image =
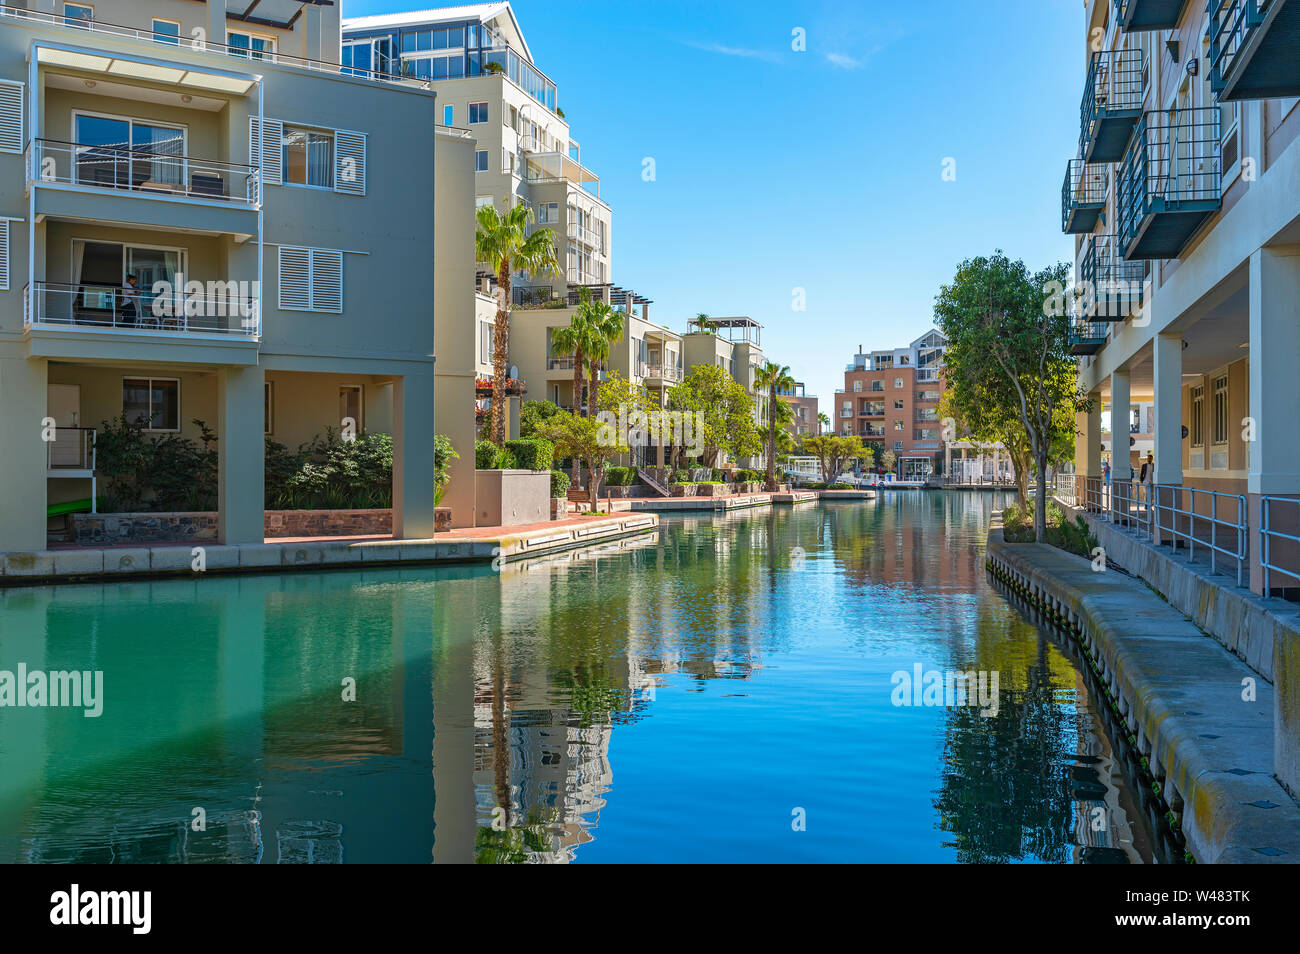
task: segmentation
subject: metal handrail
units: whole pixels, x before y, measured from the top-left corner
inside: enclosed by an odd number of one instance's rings
[[[1260,561],[1263,577],[1263,595],[1267,597],[1271,591],[1273,572],[1284,574],[1300,585],[1300,528],[1294,534],[1274,528],[1273,504],[1297,506],[1296,518],[1292,526],[1300,527],[1300,499],[1267,495],[1260,498],[1261,518],[1260,533],[1261,557]],[[1274,540],[1291,542],[1291,563],[1275,563]]]
[[[1153,539],[1162,544],[1167,538],[1174,546],[1180,539],[1187,544],[1189,562],[1194,559],[1197,544],[1209,548],[1211,572],[1217,572],[1217,558],[1221,556],[1236,563],[1237,584],[1241,587],[1248,572],[1248,528],[1246,498],[1244,494],[1229,494],[1176,485],[1150,485],[1154,495],[1154,516]],[[1235,506],[1235,518],[1227,519],[1219,517],[1220,503],[1230,501]],[[1236,544],[1230,548],[1220,542],[1220,529],[1225,533],[1230,533]],[[1208,524],[1209,540],[1197,535],[1197,522]],[[1209,514],[1198,512],[1197,501],[1209,501]],[[1179,506],[1180,495],[1186,495],[1187,506]],[[1186,531],[1181,526],[1186,521]]]
[[[1140,49],[1125,50],[1107,50],[1094,52],[1090,59],[1081,106],[1080,156],[1088,156],[1087,146],[1094,133],[1094,124],[1101,116],[1102,112],[1140,110],[1145,97],[1147,82],[1147,66],[1144,52]]]
[[[29,142],[27,154],[27,183],[51,182],[157,196],[167,195],[214,200],[224,200],[256,207],[260,204],[260,170],[257,166],[104,145],[95,145],[41,138]],[[233,186],[236,181],[243,181],[242,195]]]
[[[147,289],[141,289],[129,296],[120,285],[90,282],[72,283],[38,281],[24,286],[24,327],[45,326],[97,328],[144,333],[216,334],[253,339],[260,338],[260,311],[258,299],[224,296],[188,295],[179,288],[173,296],[155,296]]]
[[[47,442],[47,456],[46,467],[47,471],[73,470],[80,471],[94,471],[96,467],[96,428],[55,426],[53,440]],[[71,454],[62,453],[70,447]]]
[[[1123,321],[1136,308],[1141,307],[1145,283],[1145,266],[1142,261],[1124,261],[1119,236],[1112,234],[1088,236],[1080,270],[1082,300],[1079,304],[1080,317],[1095,320]]]
[[[1062,231],[1067,229],[1071,212],[1081,205],[1089,204],[1104,205],[1106,198],[1108,177],[1106,163],[1089,163],[1082,159],[1073,159],[1068,161],[1062,191]]]
[[[1235,68],[1238,54],[1249,42],[1252,32],[1263,23],[1272,0],[1210,0],[1208,5],[1210,48],[1209,56],[1211,89],[1217,95],[1226,84],[1225,79]]]
[[[1119,236],[1126,246],[1141,233],[1143,219],[1152,212],[1176,209],[1179,203],[1193,201],[1222,201],[1220,110],[1217,106],[1145,111],[1135,130],[1121,167],[1118,195]],[[1164,206],[1157,210],[1157,201]]]

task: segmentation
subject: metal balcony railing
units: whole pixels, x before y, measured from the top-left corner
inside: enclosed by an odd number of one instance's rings
[[[1300,12],[1294,0],[1209,0],[1210,78],[1212,91],[1220,100],[1231,101],[1273,98],[1288,98],[1300,95],[1300,58],[1295,54],[1300,47]]]
[[[1075,319],[1071,324],[1070,338],[1071,352],[1075,355],[1095,355],[1106,342],[1108,331],[1107,323]]]
[[[1145,112],[1136,128],[1120,172],[1118,194],[1118,233],[1126,259],[1175,258],[1203,220],[1221,206],[1222,190],[1220,115],[1219,107],[1200,107]],[[1146,235],[1155,217],[1167,216],[1159,228]]]
[[[73,328],[202,336],[217,335],[255,340],[260,337],[260,310],[257,298],[226,295],[221,283],[212,283],[213,294],[190,295],[180,291],[171,295],[156,295],[149,289],[130,291],[124,287],[98,283],[64,283],[43,281],[24,286],[24,327]]]
[[[1116,21],[1120,29],[1126,32],[1147,32],[1155,30],[1172,29],[1176,27],[1188,0],[1114,0],[1114,8]]]
[[[1078,234],[1091,232],[1095,226],[1106,201],[1108,174],[1105,164],[1090,164],[1081,159],[1073,159],[1068,162],[1062,190],[1062,232]]]
[[[645,364],[640,366],[639,371],[640,376],[644,378],[672,381],[680,381],[682,377],[682,368],[673,365],[653,364]]]
[[[1300,587],[1300,499],[1271,496],[1261,496],[1260,552],[1263,577],[1263,595],[1271,595],[1275,582],[1284,590]],[[1273,579],[1275,574],[1279,576],[1280,580]]]
[[[547,361],[547,371],[574,371],[575,358],[573,356],[566,357],[550,358]]]
[[[220,201],[257,208],[261,201],[260,170],[254,166],[197,158],[169,152],[135,150],[118,146],[85,144],[48,139],[35,139],[29,144],[27,158],[27,183],[54,183],[111,190],[133,195],[184,197]],[[178,139],[170,148],[180,149]]]
[[[1081,131],[1079,157],[1088,162],[1113,162],[1121,158],[1146,95],[1148,72],[1147,60],[1141,49],[1100,51],[1093,54],[1090,61],[1081,106]]]
[[[1093,321],[1122,321],[1145,303],[1145,265],[1139,261],[1128,261],[1122,258],[1121,243],[1116,235],[1107,234],[1088,236],[1080,269],[1080,296],[1077,307],[1080,317]]]
[[[53,440],[47,443],[47,471],[56,476],[70,472],[91,472],[95,471],[96,433],[95,428],[73,427],[55,427]]]

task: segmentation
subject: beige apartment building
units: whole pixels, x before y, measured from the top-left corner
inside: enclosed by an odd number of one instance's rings
[[[1300,9],[1294,0],[1211,0],[1207,3],[1146,0],[1089,0],[1079,41],[1083,96],[1079,150],[1068,165],[1062,196],[1063,229],[1076,236],[1076,277],[1086,295],[1076,314],[1072,342],[1083,388],[1097,398],[1094,413],[1080,417],[1075,463],[1081,476],[1101,475],[1101,410],[1109,409],[1112,422],[1128,420],[1134,407],[1145,408],[1156,486],[1183,490],[1160,495],[1175,527],[1193,511],[1226,520],[1248,555],[1250,588],[1263,594],[1265,563],[1298,569],[1294,545],[1300,496],[1300,376],[1295,371],[1300,352],[1300,109]],[[1300,580],[1274,568],[1271,591],[1295,590]]]
[[[435,208],[434,158],[455,188],[455,162],[464,165],[462,188],[471,181],[472,142],[438,132],[437,102],[427,83],[353,72],[340,66],[340,29],[336,4],[262,0],[255,15],[222,0],[101,0],[93,4],[31,0],[26,7],[0,7],[0,491],[0,550],[45,548],[47,505],[92,497],[96,428],[122,415],[147,422],[149,434],[197,437],[196,419],[217,432],[220,539],[228,544],[263,541],[264,438],[294,447],[350,420],[358,428],[394,435],[394,532],[397,537],[428,537],[433,531],[434,285],[458,272],[472,309],[473,258],[434,268],[435,233],[472,215],[472,197]],[[465,334],[465,373],[472,375],[472,340]]]
[[[788,426],[791,435],[797,440],[803,437],[820,435],[821,431],[819,419],[818,399],[817,395],[807,395],[804,382],[797,382],[792,389],[778,391],[779,399],[790,405],[793,411],[793,419]]]

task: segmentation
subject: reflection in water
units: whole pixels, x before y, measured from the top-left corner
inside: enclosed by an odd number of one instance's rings
[[[344,862],[411,861],[514,863],[629,860],[1142,861],[1152,858],[1145,824],[1066,645],[1020,616],[985,580],[980,549],[995,495],[903,492],[864,502],[667,519],[658,535],[504,568],[383,569],[17,590],[0,593],[0,669],[103,669],[106,707],[98,720],[74,710],[0,708],[0,861]],[[891,673],[923,668],[999,673],[998,713],[986,718],[975,708],[897,707],[891,701]]]

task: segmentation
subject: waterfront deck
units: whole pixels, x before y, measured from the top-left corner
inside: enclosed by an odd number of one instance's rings
[[[60,582],[98,582],[128,578],[179,576],[195,577],[208,573],[248,573],[343,567],[511,562],[653,532],[658,529],[658,517],[652,514],[575,516],[560,520],[520,526],[467,528],[441,533],[424,540],[396,540],[390,537],[267,538],[262,544],[225,545],[201,541],[95,547],[68,547],[39,551],[17,551],[0,554],[0,586],[24,586]],[[199,548],[202,552],[203,571],[194,570]]]
[[[999,579],[1072,629],[1132,735],[1135,748],[1144,756],[1166,802],[1178,815],[1190,850],[1198,861],[1214,863],[1300,863],[1300,807],[1274,776],[1276,691],[1270,684],[1149,589],[1121,572],[1094,572],[1090,562],[1046,544],[1005,544],[997,522],[989,532],[988,567]]]

